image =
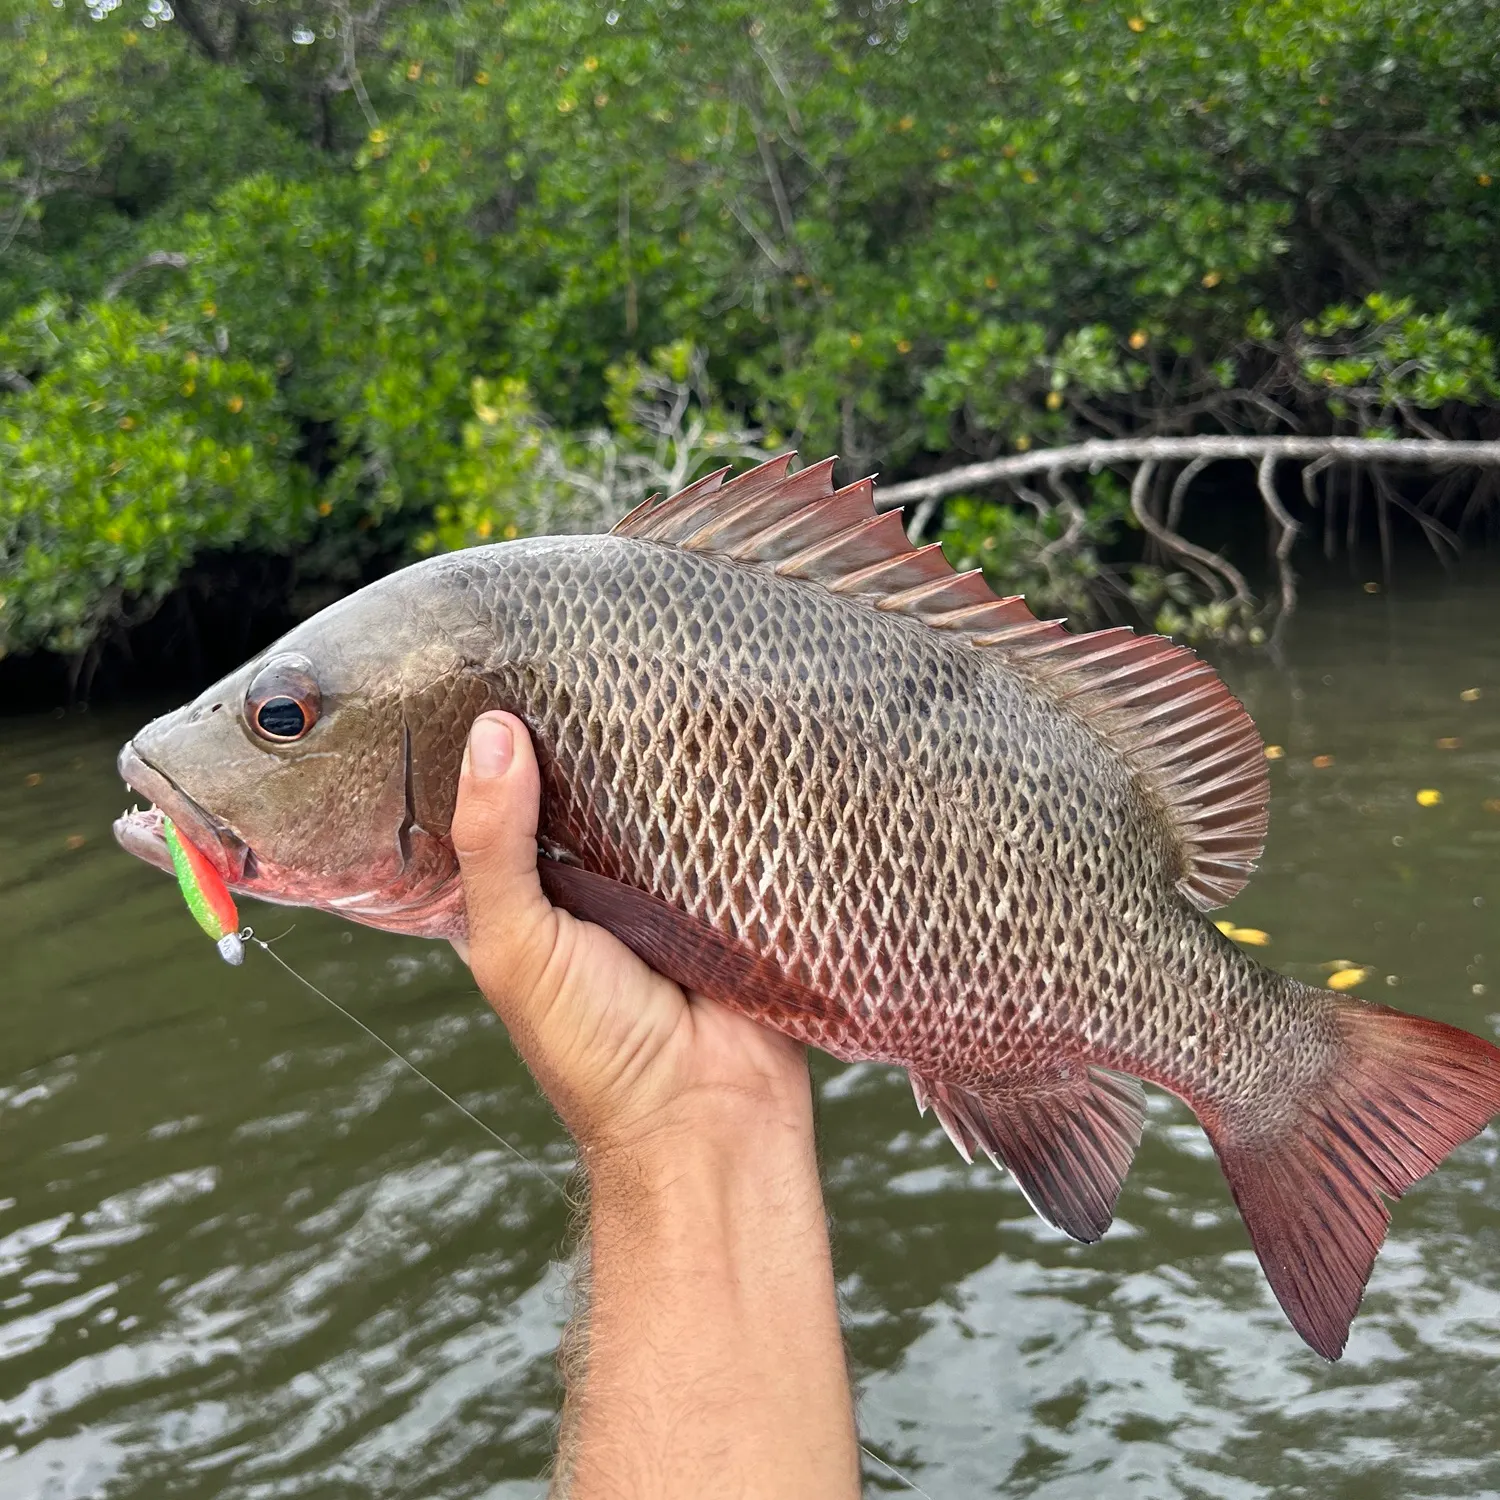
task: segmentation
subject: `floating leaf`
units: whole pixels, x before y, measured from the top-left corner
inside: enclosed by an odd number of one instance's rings
[[[1270,935],[1261,929],[1242,927],[1231,927],[1227,935],[1233,940],[1243,945],[1256,946],[1267,946],[1271,941]]]
[[[1443,801],[1441,792],[1437,789],[1425,788],[1416,792],[1416,800],[1420,806],[1431,807],[1439,805]]]
[[[1277,745],[1267,745],[1264,749],[1264,758],[1269,761],[1274,761],[1283,759],[1286,753],[1284,747]]]
[[[1322,754],[1312,758],[1312,766],[1317,769],[1325,769],[1331,767],[1335,762],[1335,757],[1327,754]]]
[[[1468,702],[1474,702],[1479,701],[1482,695],[1480,689],[1476,687],[1463,690],[1459,694],[1461,701]]]
[[[1436,740],[1436,745],[1440,750],[1451,751],[1461,748],[1462,742],[1461,738],[1457,737],[1443,737]]]
[[[1345,967],[1337,970],[1329,975],[1326,982],[1329,988],[1338,991],[1345,991],[1355,987],[1365,980],[1372,971],[1366,967]]]

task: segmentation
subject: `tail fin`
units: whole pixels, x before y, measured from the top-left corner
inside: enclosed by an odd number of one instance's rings
[[[1270,1285],[1292,1324],[1312,1348],[1329,1361],[1339,1357],[1391,1216],[1383,1197],[1394,1199],[1438,1165],[1450,1150],[1476,1135],[1500,1110],[1500,1048],[1451,1026],[1328,993],[1345,1045],[1344,1057],[1307,1094],[1286,1124],[1270,1132],[1256,1119],[1237,1119],[1231,1106],[1198,1109]]]

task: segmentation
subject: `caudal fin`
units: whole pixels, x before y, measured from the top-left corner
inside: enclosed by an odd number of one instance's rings
[[[1396,1199],[1455,1148],[1475,1135],[1500,1111],[1500,1048],[1454,1027],[1329,993],[1345,1046],[1343,1059],[1309,1090],[1297,1109],[1270,1131],[1247,1111],[1241,1119],[1231,1107],[1198,1109],[1269,1282],[1292,1324],[1313,1349],[1330,1361],[1339,1357],[1390,1218],[1385,1198]]]

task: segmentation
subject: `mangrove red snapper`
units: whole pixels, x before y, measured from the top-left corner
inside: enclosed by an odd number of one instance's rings
[[[1143,1078],[1192,1106],[1211,1139],[1274,1292],[1304,1339],[1329,1359],[1340,1353],[1396,1198],[1500,1110],[1500,1051],[1465,1032],[1299,983],[1263,968],[1201,915],[1241,889],[1262,849],[1268,796],[1262,744],[1241,705],[1190,650],[1122,629],[1074,636],[907,541],[898,514],[875,515],[868,480],[834,493],[829,461],[790,475],[787,457],[726,483],[719,474],[634,511],[610,535],[525,539],[423,561],[318,614],[186,707],[149,725],[121,752],[121,774],[156,805],[115,825],[124,847],[167,869],[163,814],[239,894],[326,909],[387,930],[448,938],[464,933],[463,893],[448,833],[466,730],[480,711],[504,707],[529,724],[544,772],[540,870],[554,902],[611,930],[664,974],[839,1057],[900,1064],[966,1158],[980,1149],[1008,1168],[1042,1217],[1083,1241],[1106,1229],[1143,1126]]]

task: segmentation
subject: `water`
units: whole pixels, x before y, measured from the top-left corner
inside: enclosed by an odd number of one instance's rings
[[[107,826],[125,798],[112,770],[115,747],[146,712],[0,723],[0,906],[6,947],[0,1003],[0,1498],[535,1497],[550,1452],[567,1208],[558,1195],[257,952],[230,971],[187,917],[170,882],[115,850]],[[892,1070],[818,1063],[821,1144],[865,1441],[941,1500],[962,1497],[1382,1497],[1500,1495],[1500,1170],[1493,1128],[1404,1200],[1343,1363],[1327,1368],[1302,1346],[1272,1303],[1204,1139],[1183,1108],[1160,1095],[1114,1230],[1099,1247],[1068,1244],[1034,1219],[1011,1184],[988,1166],[965,1168]],[[1285,668],[1231,661],[1226,671],[1284,758],[1273,765],[1272,835],[1262,872],[1226,916],[1271,934],[1265,958],[1308,980],[1344,959],[1373,969],[1363,993],[1494,1036],[1500,1028],[1500,811],[1484,809],[1500,792],[1500,592],[1472,587],[1398,601],[1342,586],[1307,604]],[[463,970],[445,948],[352,929],[330,918],[247,907],[263,937],[296,923],[280,953],[398,1045],[561,1182],[570,1147]],[[871,1463],[868,1494],[899,1488]]]

